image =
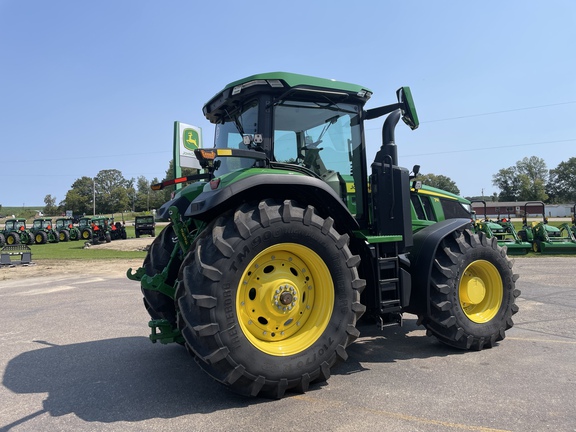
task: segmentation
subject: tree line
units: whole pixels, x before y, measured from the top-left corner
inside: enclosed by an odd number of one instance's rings
[[[84,176],[75,180],[62,201],[57,204],[57,199],[50,194],[45,196],[44,201],[45,206],[43,210],[45,214],[55,215],[63,213],[67,210],[82,214],[93,214],[95,208],[97,214],[108,214],[128,211],[137,212],[143,212],[158,208],[170,199],[171,194],[176,187],[171,186],[159,191],[152,191],[150,185],[161,182],[156,177],[150,180],[141,175],[136,178],[126,179],[119,170],[113,169],[99,171],[95,178]],[[163,180],[173,178],[173,162],[171,160]],[[183,175],[190,175],[195,174],[197,170],[182,168]]]
[[[158,208],[167,201],[174,190],[174,186],[158,191],[152,191],[149,185],[161,182],[156,178],[149,180],[142,176],[126,180],[118,169],[101,170],[94,178],[84,176],[74,181],[64,200],[56,205],[56,198],[46,194],[44,212],[48,214],[57,214],[69,210],[79,213],[92,214],[94,207],[94,195],[96,199],[96,211],[101,214],[128,211],[140,212]],[[546,203],[576,203],[576,157],[570,158],[549,171],[544,160],[535,156],[524,158],[511,167],[500,169],[492,178],[492,182],[500,191],[489,198],[493,201],[542,201]],[[416,180],[422,180],[425,184],[457,194],[461,194],[455,182],[445,175],[419,174]],[[173,162],[170,161],[164,180],[173,177]],[[196,170],[183,168],[183,175],[195,174]],[[487,197],[466,197],[470,199],[484,199]]]
[[[535,156],[530,156],[518,161],[513,166],[501,169],[492,176],[492,184],[501,191],[488,198],[492,201],[506,202],[523,201],[541,201],[551,204],[576,202],[576,157],[569,158],[568,161],[563,161],[554,169],[548,169],[544,160]],[[448,177],[442,175],[426,174],[417,175],[417,180],[422,180],[424,184],[448,191],[459,195],[460,192],[455,182]],[[476,197],[465,197],[471,200],[478,199],[486,199],[486,197],[474,196]]]

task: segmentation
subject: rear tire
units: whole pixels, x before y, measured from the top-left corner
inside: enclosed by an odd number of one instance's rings
[[[47,234],[43,231],[38,231],[34,236],[34,240],[36,244],[46,244],[48,239]]]
[[[514,287],[518,276],[512,273],[512,261],[506,256],[506,250],[498,245],[496,238],[487,238],[484,233],[474,234],[467,230],[455,232],[443,239],[437,251],[432,270],[430,293],[430,316],[420,318],[421,323],[427,328],[428,334],[436,336],[441,342],[457,348],[479,350],[492,347],[496,342],[505,338],[505,331],[513,326],[512,316],[519,310],[515,300],[521,292]]]
[[[59,241],[62,242],[68,242],[70,239],[70,234],[66,229],[59,231],[58,236]]]
[[[360,294],[366,283],[358,277],[359,256],[353,256],[348,247],[349,236],[338,233],[333,227],[333,219],[319,217],[312,206],[304,208],[291,201],[278,202],[270,200],[260,202],[258,206],[245,204],[234,213],[230,212],[219,218],[204,230],[185,259],[180,271],[179,308],[182,319],[182,334],[200,366],[210,375],[239,394],[280,398],[290,388],[304,393],[312,382],[328,380],[332,366],[339,360],[347,360],[346,348],[360,335],[355,324],[366,308],[360,304]]]
[[[5,237],[3,233],[0,233],[0,247],[3,247],[5,245],[6,241]]]
[[[89,240],[92,238],[93,234],[91,230],[89,229],[83,229],[81,233],[81,238],[84,240]]]

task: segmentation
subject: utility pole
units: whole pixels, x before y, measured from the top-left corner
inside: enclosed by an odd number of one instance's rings
[[[96,216],[96,210],[95,193],[95,178],[93,178],[93,216]]]

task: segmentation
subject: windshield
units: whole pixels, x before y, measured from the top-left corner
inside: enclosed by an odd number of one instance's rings
[[[274,114],[274,157],[277,162],[296,164],[306,167],[324,180],[341,198],[348,206],[353,214],[363,206],[358,206],[361,196],[356,196],[354,184],[361,181],[362,168],[361,134],[359,116],[359,109],[357,105],[343,103],[291,101],[287,100],[276,106]]]
[[[258,105],[257,100],[245,105],[240,109],[232,113],[226,117],[224,122],[216,125],[215,136],[215,148],[247,149],[248,147],[243,144],[243,136],[259,133],[258,128]],[[255,162],[251,159],[231,157],[217,159],[220,164],[214,172],[218,176],[240,169],[249,168]]]

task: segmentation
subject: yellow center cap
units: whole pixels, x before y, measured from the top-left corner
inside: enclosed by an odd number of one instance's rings
[[[480,278],[476,277],[472,277],[466,281],[466,282],[463,290],[460,290],[461,300],[466,303],[471,304],[479,304],[484,298],[486,293],[486,289],[483,282]]]

